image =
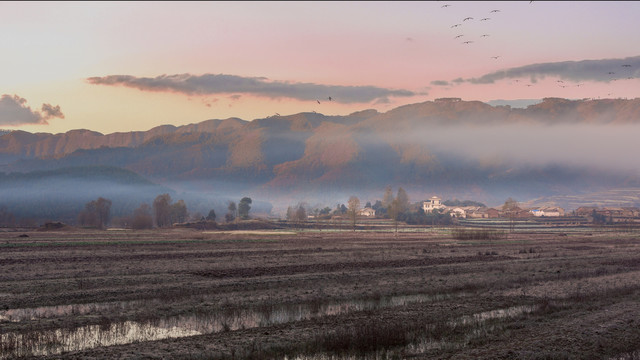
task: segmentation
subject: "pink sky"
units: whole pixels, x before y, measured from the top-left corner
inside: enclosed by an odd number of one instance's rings
[[[0,49],[0,128],[54,133],[83,128],[106,133],[146,129],[163,124],[181,125],[211,119],[238,117],[246,120],[309,111],[335,116],[369,108],[385,111],[401,105],[450,96],[479,101],[530,99],[549,97],[581,98],[638,97],[640,70],[640,27],[635,16],[640,13],[640,2],[434,2],[0,2]],[[31,112],[41,123],[29,123],[16,114]],[[55,114],[42,109],[42,104],[61,107]],[[220,83],[219,75],[230,75],[230,82]],[[256,77],[250,87],[237,84]],[[114,75],[126,76],[115,81]]]

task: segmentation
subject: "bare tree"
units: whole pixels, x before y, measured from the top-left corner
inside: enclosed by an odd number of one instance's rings
[[[179,200],[175,203],[170,206],[170,212],[171,224],[176,223],[182,223],[186,221],[188,217],[188,213],[186,205],[184,200]]]
[[[409,199],[407,193],[401,186],[398,190],[397,195],[391,202],[387,209],[388,216],[394,221],[394,225],[396,236],[398,231],[398,227],[401,216],[409,210]]]
[[[355,231],[356,223],[358,212],[360,208],[360,202],[359,198],[355,196],[351,196],[348,201],[348,208],[347,213],[352,222],[353,231]]]
[[[286,219],[291,222],[292,221],[294,220],[295,216],[295,209],[290,206],[288,206],[286,214]]]
[[[512,198],[510,196],[504,203],[502,208],[503,212],[507,217],[509,221],[510,226],[509,227],[511,232],[514,231],[515,225],[515,218],[519,209],[518,202]]]
[[[156,225],[161,228],[163,227],[167,227],[171,225],[171,198],[169,194],[163,194],[156,197],[153,203],[153,211],[155,219]]]
[[[97,215],[98,221],[98,228],[104,229],[110,222],[111,218],[110,209],[112,204],[111,200],[99,197],[96,202]]]
[[[397,194],[396,199],[397,200],[400,213],[404,213],[408,211],[409,209],[409,198],[405,190],[401,187],[398,190]]]
[[[401,207],[397,198],[391,201],[391,203],[387,209],[387,212],[389,216],[394,222],[395,232],[397,236],[399,217],[401,212],[400,207]]]
[[[392,188],[391,186],[387,186],[385,189],[384,195],[383,196],[382,205],[384,208],[388,208],[391,204],[394,199],[393,195]]]
[[[78,222],[83,226],[94,227],[100,229],[104,229],[108,224],[110,220],[110,209],[112,202],[109,200],[101,197],[96,200],[90,202],[85,205],[85,207],[78,216]]]
[[[236,218],[237,214],[237,210],[236,203],[232,201],[230,201],[228,207],[228,211],[225,215],[225,218],[226,222],[233,222]]]
[[[303,204],[299,204],[297,209],[295,213],[295,219],[296,223],[298,226],[302,223],[306,221],[307,217],[307,212]]]

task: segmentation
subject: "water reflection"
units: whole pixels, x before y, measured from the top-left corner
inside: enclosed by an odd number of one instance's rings
[[[464,325],[476,325],[480,327],[472,327],[467,337],[469,338],[483,335],[486,331],[482,325],[486,320],[510,318],[535,311],[538,307],[530,305],[523,305],[500,309],[493,310],[460,317],[447,323],[452,327]],[[464,341],[461,343],[455,343],[444,340],[436,340],[432,338],[426,337],[401,349],[396,349],[396,351],[379,351],[368,354],[364,359],[371,360],[384,360],[397,359],[400,353],[404,356],[424,354],[429,351],[464,346]],[[285,356],[283,360],[362,360],[363,356],[337,355],[319,353],[315,354],[300,355],[289,357]]]
[[[415,294],[340,301],[329,303],[307,303],[272,306],[265,305],[248,309],[233,309],[201,314],[186,315],[154,320],[144,323],[130,322],[85,326],[70,330],[66,329],[0,334],[0,358],[5,358],[30,355],[50,355],[105,346],[182,337],[266,326],[309,319],[316,317],[343,314],[356,311],[369,310],[419,303],[439,301],[451,298],[451,295],[434,295]],[[80,305],[66,305],[28,309],[13,309],[0,312],[1,320],[16,322],[73,315],[83,315],[97,313],[107,310],[114,311],[131,307],[132,303],[117,303]]]

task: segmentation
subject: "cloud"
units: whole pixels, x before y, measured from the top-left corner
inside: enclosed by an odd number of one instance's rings
[[[619,79],[640,77],[640,56],[617,59],[586,60],[578,61],[571,61],[544,63],[534,64],[502,70],[484,75],[478,78],[471,78],[463,81],[475,84],[491,84],[499,80],[528,77],[534,84],[538,79],[542,79],[547,76],[551,76],[566,80],[577,82],[586,81],[608,82]]]
[[[64,118],[64,114],[60,111],[60,106],[53,106],[49,104],[43,104],[41,110],[42,111],[33,111],[30,107],[26,105],[27,100],[17,95],[12,95],[5,94],[0,97],[0,125],[11,125],[34,124],[48,124],[47,120],[54,118]]]
[[[447,81],[441,80],[436,80],[431,82],[431,85],[440,86],[448,86],[451,84]]]
[[[283,81],[271,81],[263,77],[246,77],[222,74],[205,74],[201,75],[183,74],[163,75],[152,78],[126,75],[112,75],[101,77],[91,77],[86,80],[91,84],[118,86],[124,86],[138,89],[143,91],[174,92],[192,95],[202,95],[240,93],[275,98],[286,97],[306,101],[314,101],[318,99],[325,99],[331,96],[334,101],[342,103],[366,103],[391,97],[408,97],[416,95],[414,92],[406,90],[396,90],[370,86],[348,86],[326,85],[310,83],[295,83]]]
[[[49,104],[43,104],[41,109],[45,116],[43,116],[47,119],[52,118],[59,118],[64,119],[64,115],[61,111],[59,105],[55,106],[55,107]]]

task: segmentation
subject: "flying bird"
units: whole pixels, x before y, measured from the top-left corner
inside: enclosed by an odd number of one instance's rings
[[[493,59],[497,59],[501,56],[494,56],[490,57]]]
[[[468,18],[464,18],[463,21],[471,20],[474,18],[472,17],[466,17]]]
[[[329,101],[332,101],[332,97],[330,95],[328,98]]]
[[[443,8],[449,7],[452,5],[446,4],[441,7]]]
[[[490,20],[490,18],[484,18],[480,19],[480,21],[483,21]]]
[[[489,13],[496,13],[501,11],[496,9],[494,10],[493,10]]]
[[[275,113],[276,116],[282,116],[278,113]]]
[[[563,83],[563,81],[561,80],[557,80],[558,83]]]
[[[452,26],[451,27],[451,28],[455,28],[456,27],[461,26],[461,24],[456,24]]]
[[[320,101],[318,100],[317,99],[317,103],[320,104]]]
[[[631,65],[629,64],[626,64],[622,65],[622,67],[631,67]]]
[[[611,74],[615,74],[615,72],[608,72],[608,74],[613,75]]]
[[[468,44],[473,43],[473,41],[465,41],[464,44]]]
[[[483,35],[480,36],[482,37],[488,37],[491,35],[487,34],[483,34]]]
[[[454,38],[457,39],[461,37],[465,35],[460,34],[462,35],[458,35]]]

